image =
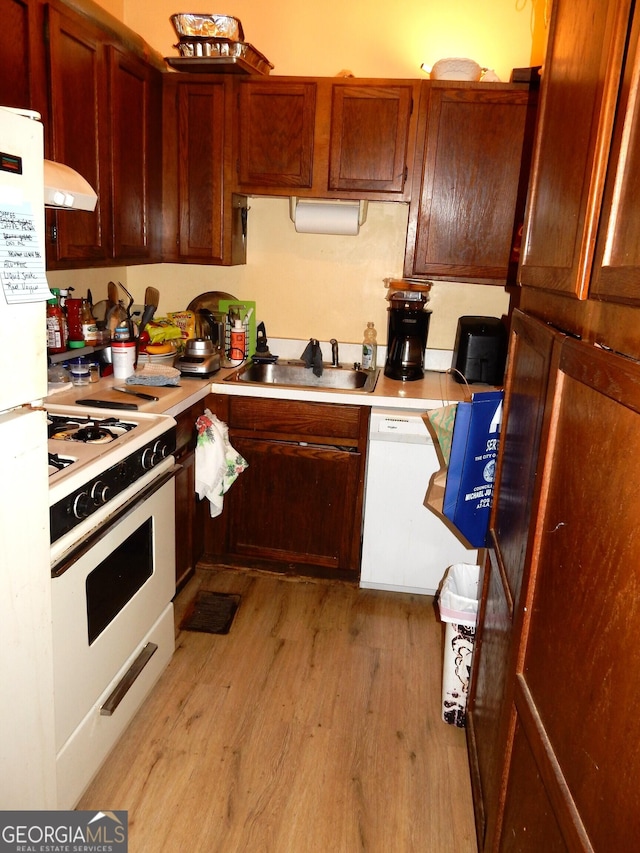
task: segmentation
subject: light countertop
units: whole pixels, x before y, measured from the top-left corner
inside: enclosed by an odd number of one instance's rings
[[[111,375],[102,378],[97,382],[81,386],[65,385],[63,390],[57,390],[53,385],[49,386],[50,395],[45,399],[45,406],[53,411],[56,405],[72,406],[77,404],[78,400],[89,398],[121,403],[135,403],[140,412],[169,414],[174,417],[198,401],[205,398],[211,390],[211,379],[180,379],[180,386],[164,386],[136,385],[130,389],[157,396],[159,401],[148,401],[114,390],[114,387],[129,387],[124,380],[117,380]]]
[[[249,396],[258,396],[271,399],[292,399],[306,401],[316,401],[386,408],[421,410],[436,408],[450,402],[462,401],[465,397],[466,387],[456,382],[451,375],[444,371],[426,370],[423,379],[405,382],[385,378],[381,367],[374,391],[369,393],[335,390],[324,390],[233,382],[225,381],[225,377],[234,371],[222,370],[214,378],[212,389],[215,393]],[[487,390],[488,386],[472,386],[474,391]]]
[[[212,392],[216,394],[247,396],[257,396],[270,399],[290,399],[313,402],[323,402],[411,410],[425,410],[464,399],[466,388],[444,371],[426,370],[423,379],[409,382],[396,381],[385,377],[381,368],[375,388],[372,393],[300,388],[224,381],[235,369],[223,369],[209,379],[181,378],[179,386],[135,386],[131,389],[158,396],[158,402],[142,400],[114,390],[114,386],[124,386],[125,382],[109,376],[85,386],[66,385],[64,390],[56,390],[46,398],[46,406],[53,408],[57,405],[75,405],[78,400],[86,398],[135,403],[141,412],[162,413],[175,416]],[[471,391],[487,390],[489,386],[473,385]]]

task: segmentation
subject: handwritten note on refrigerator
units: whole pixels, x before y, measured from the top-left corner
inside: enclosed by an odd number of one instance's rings
[[[21,204],[0,204],[0,279],[6,301],[10,304],[45,301],[51,297],[46,277],[44,248],[39,236],[31,205],[26,202]]]

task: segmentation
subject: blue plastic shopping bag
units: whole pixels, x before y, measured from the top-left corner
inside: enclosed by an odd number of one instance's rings
[[[443,513],[458,529],[473,547],[485,547],[491,509],[502,414],[503,391],[473,393],[471,401],[458,404],[454,426],[443,504]]]

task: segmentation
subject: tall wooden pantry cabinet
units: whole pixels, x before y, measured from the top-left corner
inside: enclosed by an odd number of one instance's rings
[[[640,12],[630,0],[553,0],[519,273],[519,306],[513,316],[505,398],[505,412],[469,706],[468,734],[479,846],[482,851],[602,851],[634,849],[640,836],[640,801],[636,782],[640,769],[640,721],[637,710],[640,647],[636,640],[640,606],[640,497],[640,194],[638,94]]]

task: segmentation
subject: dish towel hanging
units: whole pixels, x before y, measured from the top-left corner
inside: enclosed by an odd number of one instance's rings
[[[223,506],[223,497],[241,472],[248,468],[248,462],[230,445],[227,426],[207,409],[196,421],[197,437],[195,453],[195,489],[200,499],[206,497],[210,502],[210,512],[212,518],[221,514]]]

